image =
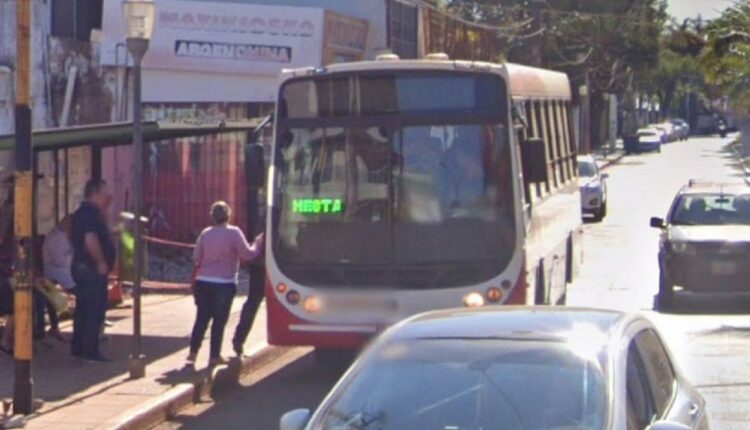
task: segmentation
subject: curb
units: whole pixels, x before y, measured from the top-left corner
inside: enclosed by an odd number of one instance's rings
[[[192,383],[181,383],[169,389],[155,398],[150,399],[141,405],[134,407],[96,427],[97,430],[137,430],[151,428],[175,416],[183,409],[199,402],[205,396],[209,395],[217,390],[236,384],[240,377],[254,371],[275,360],[287,352],[288,348],[263,345],[252,352],[250,356],[232,360],[229,365],[215,367],[207,376],[202,376]]]
[[[606,161],[599,166],[599,169],[602,170],[606,169],[610,167],[615,164],[616,164],[624,158],[626,154],[624,152],[620,152],[618,155],[613,158]]]

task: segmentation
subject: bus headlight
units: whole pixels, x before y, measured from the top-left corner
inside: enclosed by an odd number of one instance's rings
[[[282,283],[278,283],[280,284],[277,284],[276,289],[278,292],[278,293],[282,294],[286,293],[288,288],[286,284]]]
[[[466,307],[480,307],[485,305],[485,301],[483,296],[476,292],[471,292],[464,296],[463,302]]]
[[[316,313],[320,311],[322,306],[321,301],[318,297],[314,296],[307,296],[303,301],[303,308],[306,312],[311,313]]]

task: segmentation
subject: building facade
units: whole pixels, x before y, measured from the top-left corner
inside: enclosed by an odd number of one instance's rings
[[[336,62],[371,59],[389,47],[391,34],[405,56],[416,56],[417,35],[400,24],[415,6],[395,0],[352,2],[340,0],[157,0],[156,24],[149,52],[144,60],[143,83],[144,119],[192,122],[247,119],[268,114],[273,108],[277,76],[281,68],[324,65]],[[120,0],[35,0],[33,4],[33,127],[39,129],[131,120],[132,62],[125,50]],[[149,144],[144,157],[144,204],[151,217],[151,233],[181,241],[191,241],[208,220],[208,205],[215,200],[227,200],[236,210],[236,223],[244,225],[244,147],[249,137],[242,133],[179,139]],[[36,159],[40,177],[37,183],[38,229],[43,235],[59,219],[74,210],[81,201],[83,184],[92,174],[92,157],[100,158],[102,178],[108,181],[115,197],[113,214],[132,207],[130,147],[112,147],[94,155],[86,147],[39,153]],[[13,133],[15,38],[15,0],[0,0],[0,135]],[[0,153],[0,177],[13,169],[11,153]],[[389,22],[389,10],[397,10],[396,27]]]

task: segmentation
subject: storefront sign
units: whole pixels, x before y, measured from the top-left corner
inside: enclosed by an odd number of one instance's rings
[[[288,68],[321,65],[323,40],[324,10],[317,8],[174,0],[158,0],[156,4],[156,10],[154,34],[143,64],[146,69],[265,75],[277,75],[282,68]],[[121,65],[125,62],[124,35],[120,0],[104,0],[104,13],[101,50],[101,62],[105,65]]]
[[[327,64],[349,61],[362,61],[367,46],[368,24],[366,20],[341,15],[330,11],[325,11],[324,59],[324,63]]]

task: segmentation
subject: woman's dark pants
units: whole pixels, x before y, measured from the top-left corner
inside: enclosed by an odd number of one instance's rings
[[[224,332],[229,316],[233,299],[237,290],[236,284],[217,283],[202,281],[196,281],[194,295],[197,308],[197,314],[191,337],[190,346],[191,353],[197,353],[200,348],[210,321],[211,323],[210,358],[216,358],[220,357]]]

